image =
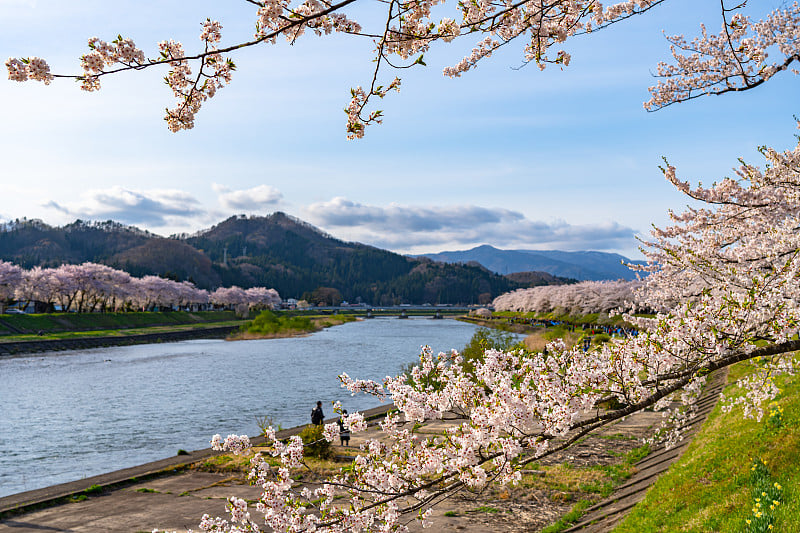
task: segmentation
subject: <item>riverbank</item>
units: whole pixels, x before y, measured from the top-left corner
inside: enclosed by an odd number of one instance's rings
[[[326,328],[362,319],[351,315],[312,315],[306,317],[308,325],[305,329],[285,328],[273,333],[256,333],[240,330],[250,321],[238,319],[232,311],[215,312],[121,313],[14,315],[0,315],[0,356],[43,352],[73,350],[202,339],[251,340],[285,338],[307,335]]]
[[[239,329],[241,323],[237,322],[232,325],[210,325],[191,327],[172,327],[171,329],[161,328],[157,331],[148,333],[146,329],[142,330],[128,330],[112,335],[102,334],[92,335],[93,332],[69,337],[53,339],[40,339],[36,337],[29,340],[14,341],[0,340],[0,356],[57,351],[77,350],[108,347],[183,341],[187,340],[225,338]]]
[[[201,312],[71,313],[29,314],[23,315],[0,315],[0,356],[8,355],[143,344],[210,338],[223,338],[239,328],[244,322],[231,311],[206,311]]]
[[[319,315],[317,316],[305,316],[303,321],[298,324],[290,318],[288,324],[283,324],[277,321],[271,331],[265,332],[257,327],[252,327],[248,330],[240,330],[228,336],[226,340],[236,341],[245,340],[252,340],[286,338],[308,335],[330,327],[336,326],[351,322],[363,320],[363,318],[350,315]],[[255,323],[259,317],[256,317]]]
[[[240,320],[233,311],[169,311],[165,312],[115,312],[93,313],[54,313],[32,314],[0,314],[0,339],[22,340],[18,337],[29,336],[67,334],[79,332],[128,330],[146,328],[199,325],[214,323],[228,323]]]

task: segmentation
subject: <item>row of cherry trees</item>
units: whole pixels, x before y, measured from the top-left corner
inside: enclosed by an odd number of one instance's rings
[[[545,313],[559,311],[574,314],[583,314],[603,312],[620,309],[630,309],[634,304],[635,298],[634,291],[643,285],[640,281],[586,281],[570,285],[544,286],[522,289],[501,295],[492,302],[496,311],[532,312]]]
[[[231,308],[245,305],[249,307],[274,308],[280,305],[281,299],[276,290],[259,287],[244,289],[237,287],[219,288],[212,292],[195,287],[193,283],[187,281],[179,282],[155,276],[134,277],[123,271],[96,263],[68,264],[53,268],[34,267],[28,271],[8,262],[0,261],[0,302],[17,301],[27,306],[31,302],[41,302],[53,307],[58,306],[64,311],[91,312],[95,311],[148,310],[178,306],[184,308],[205,306],[209,304]]]

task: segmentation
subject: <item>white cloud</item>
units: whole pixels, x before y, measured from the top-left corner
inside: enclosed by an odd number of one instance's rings
[[[521,213],[505,209],[466,205],[439,207],[402,206],[395,204],[385,207],[365,205],[339,197],[329,201],[312,204],[305,209],[305,214],[312,222],[347,238],[395,250],[411,251],[456,246],[470,246],[486,243],[505,247],[576,250],[615,250],[629,248],[635,244],[633,239],[635,231],[616,222],[588,225],[573,225],[561,220],[548,222],[531,220]]]
[[[211,188],[217,193],[220,204],[227,209],[238,210],[259,211],[272,208],[279,204],[283,197],[282,193],[274,187],[266,185],[260,185],[249,189],[239,190],[233,190],[226,186],[215,183],[213,183]]]
[[[97,189],[84,192],[82,202],[67,205],[63,205],[51,200],[43,206],[51,208],[73,217],[91,220],[101,220],[110,219],[127,224],[151,227],[162,227],[182,221],[187,223],[189,219],[204,218],[207,212],[196,198],[183,191],[172,189],[154,189],[143,191],[133,190],[118,186],[105,189]]]

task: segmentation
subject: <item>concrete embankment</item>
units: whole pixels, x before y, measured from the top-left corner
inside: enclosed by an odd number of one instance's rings
[[[239,329],[239,326],[218,326],[206,328],[120,336],[83,337],[77,338],[0,342],[0,356],[16,354],[68,350],[74,350],[103,347],[178,341],[205,338],[222,338]]]

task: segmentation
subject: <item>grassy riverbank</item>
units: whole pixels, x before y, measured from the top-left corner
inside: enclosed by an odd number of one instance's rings
[[[223,326],[234,326],[244,323],[231,311],[207,311],[203,312],[153,312],[131,313],[60,313],[13,315],[0,315],[0,342],[33,341],[96,337],[118,337],[154,333],[195,330]]]
[[[615,531],[622,532],[661,531],[707,531],[732,532],[800,531],[800,379],[782,376],[774,379],[781,391],[776,401],[767,408],[761,421],[743,419],[740,408],[725,414],[718,404],[684,455],[652,487],[645,498]],[[728,397],[740,393],[734,383],[749,372],[748,366],[741,363],[731,368],[728,385],[723,393]]]
[[[267,311],[262,311],[255,319],[242,325],[239,332],[228,337],[229,340],[248,340],[270,338],[284,338],[312,333],[333,326],[358,320],[355,316],[342,314],[332,315],[299,315]]]

